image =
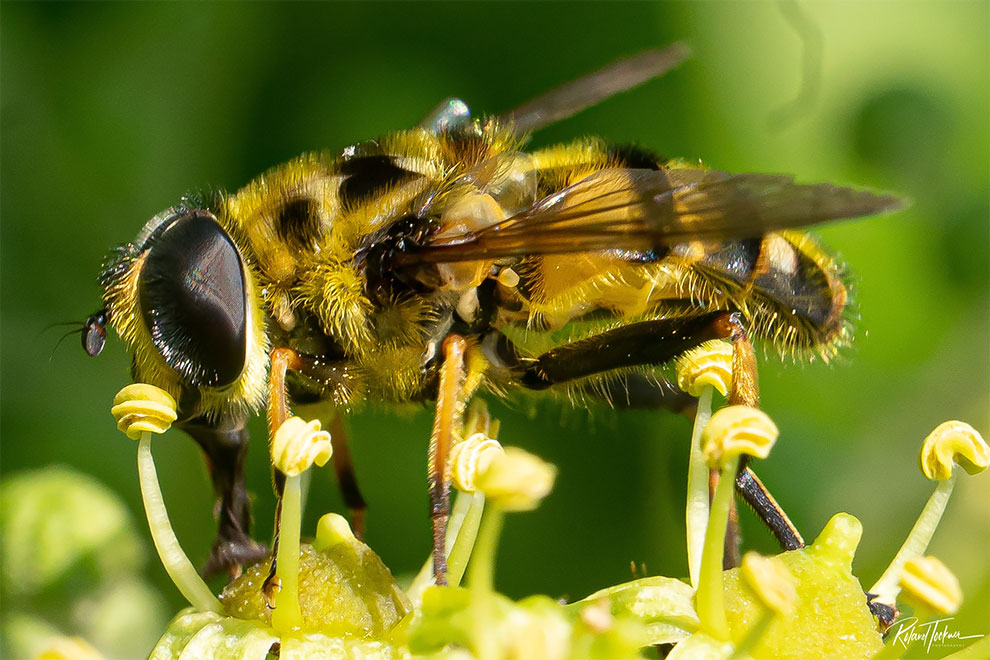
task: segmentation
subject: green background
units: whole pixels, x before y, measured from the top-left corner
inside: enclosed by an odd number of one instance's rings
[[[866,526],[855,569],[871,585],[895,552],[932,489],[916,468],[919,443],[943,419],[966,419],[986,436],[990,430],[990,249],[987,2],[802,4],[799,18],[775,3],[579,4],[3,4],[0,38],[2,277],[2,468],[5,475],[27,468],[69,463],[118,492],[140,521],[134,446],[114,429],[108,406],[115,392],[128,381],[128,356],[115,338],[97,360],[84,356],[74,335],[52,354],[60,329],[44,329],[53,322],[83,319],[101,305],[96,277],[102,257],[186,191],[207,184],[234,190],[268,167],[308,150],[334,149],[414,124],[442,98],[456,94],[478,113],[503,111],[625,54],[683,39],[695,57],[666,77],[603,103],[536,136],[535,146],[595,134],[728,170],[794,173],[800,180],[864,185],[904,195],[913,205],[894,215],[825,227],[819,234],[851,265],[860,313],[855,344],[834,365],[785,365],[769,354],[762,367],[763,405],[781,428],[780,443],[758,472],[809,538],[837,511],[851,512]],[[494,405],[504,443],[524,446],[560,467],[557,488],[538,511],[507,520],[496,577],[497,586],[513,597],[540,592],[571,599],[630,578],[630,561],[654,574],[685,575],[683,500],[689,421],[661,413],[582,412],[543,405],[534,417],[521,406]],[[398,575],[416,571],[430,549],[424,472],[430,412],[405,415],[370,408],[352,419],[353,453],[369,508],[369,542]],[[959,575],[968,601],[956,622],[962,634],[990,633],[990,478],[962,479],[931,549]],[[177,533],[196,564],[204,559],[213,535],[210,485],[196,446],[176,431],[156,443],[156,458]],[[256,424],[249,477],[259,531],[270,529],[272,508],[261,424]],[[306,528],[323,512],[343,509],[329,470],[314,478]],[[767,533],[745,514],[746,547],[772,551]],[[177,610],[183,603],[156,563],[147,572]]]

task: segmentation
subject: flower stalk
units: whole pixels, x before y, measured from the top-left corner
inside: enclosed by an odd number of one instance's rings
[[[686,520],[687,546],[689,574],[692,586],[697,589],[710,508],[708,483],[709,473],[702,449],[701,439],[702,431],[711,418],[713,394],[716,389],[725,397],[731,388],[733,356],[731,344],[721,340],[714,340],[703,344],[679,358],[676,366],[678,386],[681,390],[698,398],[690,448],[687,487]]]
[[[987,468],[990,463],[990,449],[979,433],[969,425],[959,421],[950,421],[940,425],[928,436],[923,444],[919,459],[921,470],[926,477],[937,482],[936,487],[904,542],[892,561],[870,592],[876,596],[875,601],[894,607],[901,588],[900,581],[906,562],[924,555],[946,508],[960,471],[975,474]]]
[[[117,420],[118,428],[132,439],[138,439],[137,463],[142,499],[154,545],[161,561],[168,575],[183,596],[194,607],[202,611],[222,612],[222,605],[202,579],[183,550],[172,528],[162,494],[151,449],[151,433],[164,433],[176,418],[176,403],[169,394],[158,388],[147,384],[133,384],[124,388],[116,395],[111,412]]]
[[[314,464],[324,466],[332,455],[332,445],[329,433],[321,429],[319,419],[308,423],[297,417],[290,417],[277,429],[270,448],[273,465],[286,476],[281,507],[276,572],[279,588],[275,596],[271,622],[274,629],[281,634],[300,630],[303,623],[299,600],[299,577],[300,531],[302,519],[302,474]]]
[[[723,575],[724,542],[734,490],[734,480],[742,454],[763,458],[767,456],[778,435],[777,428],[764,412],[745,406],[729,406],[715,413],[703,431],[704,453],[708,467],[719,470],[719,480],[712,502],[701,560],[696,597],[698,614],[702,630],[714,639],[729,640],[729,627],[724,606]]]

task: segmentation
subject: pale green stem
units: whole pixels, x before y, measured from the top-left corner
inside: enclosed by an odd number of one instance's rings
[[[151,432],[143,432],[138,445],[138,469],[142,498],[154,544],[165,570],[175,585],[190,604],[197,609],[202,611],[223,612],[223,607],[201,578],[182,549],[170,523],[160,487],[151,451]]]
[[[891,563],[877,582],[868,592],[877,595],[874,601],[893,606],[900,591],[900,579],[905,563],[914,558],[924,555],[934,533],[945,510],[956,480],[958,468],[954,467],[951,476],[947,479],[939,482],[905,541]]]
[[[490,593],[493,589],[493,577],[498,538],[500,533],[504,517],[504,512],[501,506],[489,502],[484,512],[468,571],[468,587],[477,593]]]
[[[766,633],[773,621],[775,616],[774,612],[768,610],[763,612],[741,641],[735,648],[729,660],[741,660],[750,658],[753,650]]]
[[[485,506],[485,498],[481,492],[459,494],[459,499],[463,498],[469,502],[469,506],[457,533],[453,545],[448,554],[447,564],[448,570],[447,577],[449,586],[459,586],[469,559],[474,548]]]
[[[724,542],[732,499],[734,495],[734,477],[738,467],[739,456],[728,459],[728,463],[720,468],[720,476],[713,500],[707,527],[696,595],[697,612],[702,630],[710,636],[723,641],[729,639],[729,628],[724,606],[724,599],[722,579],[724,550]]]
[[[463,523],[473,502],[471,497],[464,496],[465,494],[459,493],[454,500],[447,528],[447,534],[445,540],[445,551],[449,557]],[[415,607],[421,603],[422,594],[426,588],[434,584],[433,567],[433,559],[430,555],[426,560],[407,590],[407,595]]]
[[[943,660],[983,660],[990,657],[990,636],[984,636],[982,639],[961,650],[944,657]]]
[[[701,434],[711,417],[711,406],[714,388],[707,385],[702,391],[698,399],[696,414],[691,440],[687,489],[686,520],[688,562],[691,585],[697,589],[709,511],[708,470],[701,446]]]
[[[472,593],[470,610],[474,629],[472,637],[475,644],[476,657],[480,660],[494,660],[501,657],[500,648],[500,637],[495,633],[497,629],[486,623],[492,620],[493,595],[494,591],[493,579],[498,540],[504,519],[504,511],[502,507],[489,501],[483,513],[467,575],[468,587]]]
[[[285,482],[279,531],[279,544],[277,558],[277,573],[280,583],[280,588],[275,598],[275,607],[272,613],[272,627],[278,632],[283,634],[302,628],[302,618],[299,602],[298,579],[299,571],[301,512],[301,476],[287,476]]]

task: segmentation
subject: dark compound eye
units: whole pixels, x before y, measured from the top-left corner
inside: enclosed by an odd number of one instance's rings
[[[99,355],[102,351],[105,345],[107,333],[106,330],[107,319],[106,310],[102,310],[89,316],[81,331],[81,338],[82,346],[87,354],[94,357]]]
[[[139,295],[143,316],[154,342],[168,365],[179,373],[192,385],[226,386],[235,381],[243,370],[246,350],[246,290],[241,258],[235,245],[213,216],[205,210],[185,211],[149,240],[149,250],[140,276]]]

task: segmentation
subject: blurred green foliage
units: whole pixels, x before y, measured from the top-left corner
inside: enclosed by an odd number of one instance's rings
[[[2,313],[0,428],[4,473],[59,463],[72,465],[124,495],[133,514],[140,515],[133,444],[116,432],[108,411],[113,394],[128,381],[128,357],[114,339],[99,360],[84,356],[73,335],[52,355],[59,333],[50,323],[82,319],[100,306],[96,273],[109,247],[131,239],[146,219],[202,184],[235,189],[263,170],[307,150],[334,149],[415,123],[441,98],[457,94],[478,112],[502,111],[624,54],[682,39],[694,49],[694,58],[669,76],[597,106],[536,136],[536,146],[592,134],[735,171],[788,172],[803,180],[865,185],[903,194],[913,205],[896,215],[826,227],[820,233],[851,265],[861,317],[854,346],[837,365],[785,366],[769,355],[762,369],[763,404],[781,428],[781,441],[759,473],[810,539],[836,511],[848,511],[864,521],[865,532],[855,571],[871,584],[895,552],[931,490],[915,466],[920,441],[940,421],[958,417],[990,433],[990,249],[987,2],[966,2],[801,4],[798,25],[776,3],[382,4],[3,4],[0,28],[0,258]],[[587,413],[542,405],[533,417],[524,405],[494,405],[505,443],[522,445],[560,467],[557,489],[537,512],[513,518],[505,530],[496,581],[513,598],[536,592],[575,598],[630,578],[630,561],[653,574],[684,575],[683,511],[689,423],[662,413]],[[369,542],[397,574],[416,571],[430,550],[424,470],[430,413],[368,409],[351,420],[355,460],[369,507]],[[984,476],[962,482],[931,550],[957,572],[968,599],[957,621],[963,634],[989,633],[990,479]],[[155,445],[160,473],[178,536],[195,561],[203,561],[214,533],[210,485],[197,447],[175,431]],[[266,537],[274,513],[263,442],[257,441],[249,458],[259,536]],[[322,512],[344,510],[329,470],[314,478],[307,517],[309,530]],[[751,516],[743,515],[747,546],[769,551],[774,544]],[[148,571],[175,609],[182,602],[154,564]]]

